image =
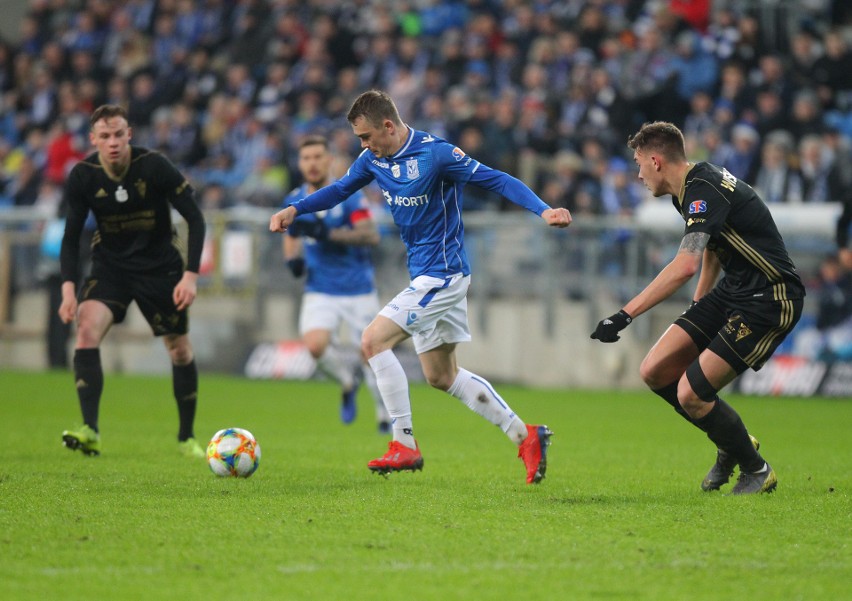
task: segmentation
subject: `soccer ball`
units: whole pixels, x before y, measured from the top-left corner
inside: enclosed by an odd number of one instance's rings
[[[213,473],[221,477],[237,477],[248,478],[257,470],[261,457],[261,449],[255,438],[249,431],[239,428],[227,428],[216,432],[210,441],[207,448],[207,456],[208,464]]]

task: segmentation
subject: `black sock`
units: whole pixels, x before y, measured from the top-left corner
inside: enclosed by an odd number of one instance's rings
[[[98,424],[99,404],[103,389],[103,372],[98,348],[76,349],[73,361],[75,382],[81,410],[83,422],[98,433]]]
[[[685,419],[691,423],[693,421],[680,404],[677,397],[678,382],[676,381],[669,385],[652,391],[653,392],[662,398],[673,407],[675,411]]]
[[[178,440],[183,441],[194,437],[193,427],[197,403],[198,373],[195,361],[194,360],[188,364],[181,366],[173,364],[173,389],[179,412],[179,429]]]
[[[740,417],[733,408],[717,396],[714,406],[708,414],[701,418],[693,420],[696,426],[703,430],[712,441],[721,449],[735,457],[743,472],[757,472],[763,468],[764,460],[754,447],[746,429]]]

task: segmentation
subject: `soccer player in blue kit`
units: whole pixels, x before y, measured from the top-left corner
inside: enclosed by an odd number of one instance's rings
[[[380,308],[369,247],[377,245],[380,237],[365,197],[361,192],[357,192],[329,211],[301,216],[292,224],[283,240],[283,253],[288,266],[295,277],[307,276],[299,319],[299,330],[303,341],[322,372],[342,385],[340,418],[345,424],[353,423],[357,413],[356,396],[360,382],[364,379],[376,403],[376,417],[380,434],[390,432],[390,420],[377,386],[373,372],[365,363],[359,361],[355,369],[346,361],[336,343],[336,332],[343,323],[347,324],[350,337],[359,348],[362,333]],[[326,139],[321,136],[308,136],[299,143],[298,168],[305,182],[285,198],[284,207],[330,183],[331,156]]]
[[[454,395],[479,415],[501,428],[518,447],[529,484],[540,482],[546,471],[546,454],[552,432],[545,425],[528,425],[518,417],[487,380],[458,366],[455,345],[470,340],[466,296],[470,281],[470,267],[464,248],[462,187],[468,183],[500,194],[541,217],[550,226],[564,228],[572,222],[567,209],[549,207],[523,183],[505,173],[487,167],[445,141],[404,124],[392,99],[382,91],[372,90],[358,96],[346,117],[360,141],[364,150],[342,178],[276,213],[270,220],[270,231],[283,232],[292,226],[297,216],[329,209],[374,180],[380,188],[406,247],[411,284],[384,306],[362,335],[362,350],[376,376],[378,386],[392,420],[393,439],[386,454],[367,463],[370,470],[379,473],[422,469],[424,459],[414,438],[408,379],[392,348],[411,337],[428,384]]]

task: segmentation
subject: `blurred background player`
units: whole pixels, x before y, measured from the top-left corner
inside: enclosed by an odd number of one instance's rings
[[[188,333],[188,308],[196,297],[198,271],[205,230],[204,219],[195,201],[193,187],[166,157],[145,148],[130,145],[132,132],[124,109],[116,105],[102,105],[91,114],[89,139],[96,151],[74,166],[65,184],[66,226],[61,248],[62,300],[58,313],[65,324],[78,320],[73,367],[83,424],[78,430],[65,430],[62,437],[66,448],[97,456],[101,449],[98,420],[103,377],[99,346],[113,323],[121,323],[131,302],[135,301],[156,336],[162,336],[172,363],[173,389],[179,412],[178,449],[186,456],[204,458],[206,454],[194,437],[193,428],[197,400],[198,374]],[[92,268],[77,297],[80,236],[90,210],[98,225],[92,241]],[[170,215],[173,206],[188,223],[188,258],[185,266]]]
[[[448,142],[404,124],[392,99],[384,92],[373,90],[359,95],[346,117],[364,149],[342,178],[281,210],[270,218],[270,231],[284,232],[293,226],[297,216],[333,208],[374,180],[381,189],[407,250],[411,284],[384,307],[363,333],[362,349],[376,375],[379,388],[392,419],[393,438],[385,455],[369,462],[367,467],[377,473],[422,469],[424,459],[414,438],[408,379],[392,348],[412,337],[427,383],[456,397],[475,412],[500,428],[517,445],[527,473],[527,483],[538,483],[546,473],[546,452],[552,432],[545,425],[528,425],[515,414],[487,380],[457,366],[456,344],[471,340],[467,318],[467,293],[470,283],[470,267],[464,247],[462,187],[468,183],[497,193],[540,216],[549,226],[568,227],[572,218],[566,209],[552,209],[520,181],[503,172],[486,167]]]
[[[700,270],[691,307],[675,320],[645,357],[640,368],[641,376],[651,390],[668,402],[682,416],[706,433],[718,448],[717,460],[701,484],[703,491],[717,490],[728,482],[737,464],[741,472],[731,494],[752,494],[773,491],[777,483],[776,473],[758,452],[758,441],[750,436],[738,413],[716,394],[748,368],[759,370],[798,322],[802,313],[805,291],[768,208],[754,190],[725,169],[706,162],[687,162],[682,132],[670,122],[646,123],[628,142],[639,170],[638,177],[655,197],[671,194],[674,206],[686,223],[685,232],[676,256],[645,289],[627,303],[619,312],[599,322],[591,338],[610,343],[620,339],[618,333],[636,318],[676,292]]]
[[[380,237],[365,197],[361,192],[355,192],[339,205],[327,211],[298,217],[283,240],[284,259],[295,277],[307,276],[299,320],[299,330],[303,341],[322,372],[342,385],[340,416],[344,424],[353,423],[357,412],[356,396],[361,380],[365,380],[374,399],[379,433],[390,433],[390,419],[379,392],[373,372],[360,358],[360,342],[362,333],[378,311],[379,305],[370,250],[379,243]],[[332,158],[325,137],[308,135],[299,145],[298,168],[304,180],[303,185],[292,191],[285,200],[284,207],[331,183],[330,168]],[[359,350],[359,360],[354,368],[335,343],[337,332],[345,322],[350,338]]]

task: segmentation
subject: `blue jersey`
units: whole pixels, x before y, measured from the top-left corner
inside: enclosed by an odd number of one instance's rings
[[[303,248],[307,268],[306,291],[345,296],[371,293],[375,290],[374,271],[369,248],[365,246],[344,245],[324,240],[320,241],[309,237],[303,237]],[[347,197],[345,201],[326,211],[299,216],[297,220],[322,220],[328,229],[350,228],[359,220],[371,217],[367,200],[362,193],[358,192]],[[290,192],[283,204],[285,207],[306,195],[305,185]]]
[[[468,182],[498,193],[540,215],[548,206],[520,181],[502,172],[488,168],[464,153],[461,149],[425,132],[409,129],[407,139],[393,156],[380,159],[368,150],[363,150],[342,179],[293,204],[299,214],[317,211],[330,207],[374,180],[381,190],[408,252],[408,267],[411,279],[423,275],[442,278],[459,273],[469,276],[470,268],[464,247],[464,231],[462,219],[462,188]]]

